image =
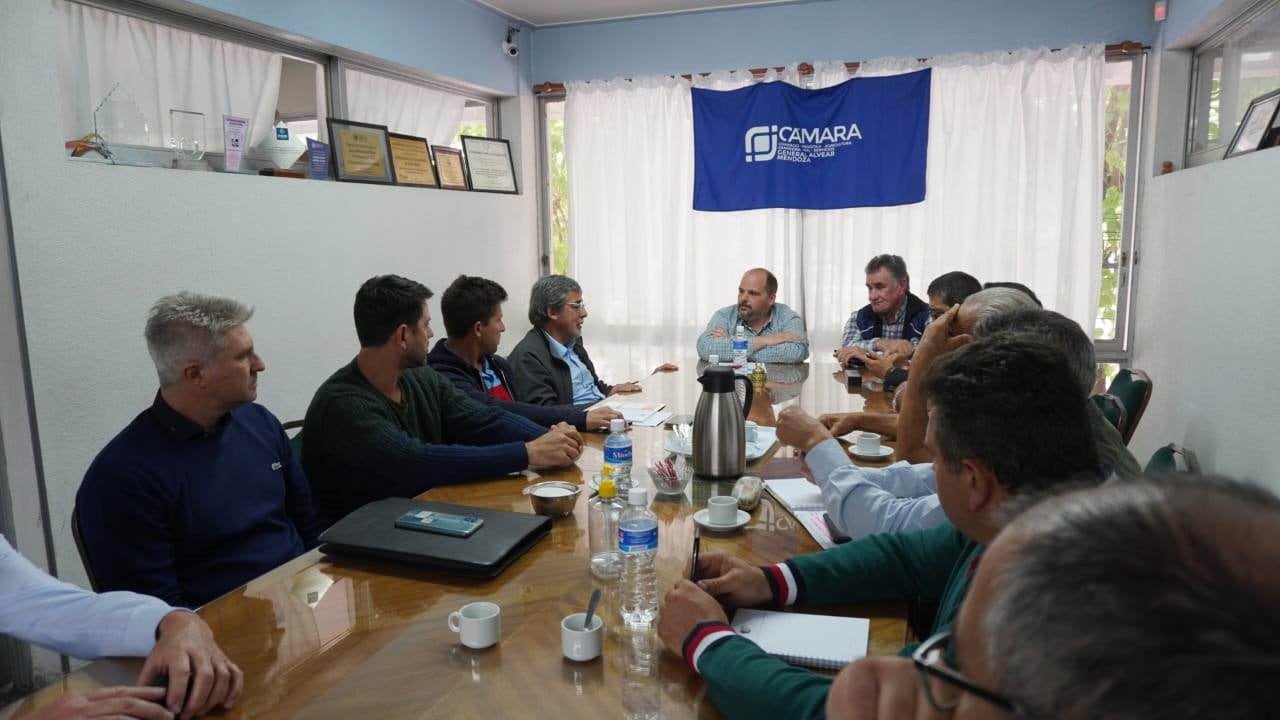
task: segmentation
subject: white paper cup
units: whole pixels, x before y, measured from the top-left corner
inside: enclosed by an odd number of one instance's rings
[[[754,421],[749,421],[745,421],[745,439],[747,443],[755,443],[758,439],[758,433],[759,425]]]
[[[876,433],[862,431],[855,436],[855,446],[858,454],[869,455],[879,454],[880,450],[881,436]]]
[[[731,496],[713,496],[707,500],[707,514],[709,522],[716,525],[731,525],[737,521],[737,500]]]
[[[473,602],[450,614],[447,621],[449,629],[458,634],[463,645],[475,649],[487,648],[497,643],[501,635],[500,606],[490,602]]]
[[[565,658],[579,662],[589,661],[599,657],[601,653],[603,632],[603,622],[599,614],[594,614],[591,619],[591,627],[584,629],[585,613],[575,613],[563,618],[561,625],[562,653]]]

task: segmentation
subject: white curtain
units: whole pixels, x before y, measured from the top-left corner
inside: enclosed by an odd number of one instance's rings
[[[120,86],[107,112],[118,119],[133,114],[136,121],[125,123],[129,131],[112,135],[102,128],[109,141],[163,147],[171,135],[169,110],[174,109],[203,113],[207,150],[222,152],[222,114],[250,119],[250,148],[267,136],[274,124],[280,83],[281,55],[62,0],[53,0],[57,31],[56,48],[64,132],[69,140],[94,130],[93,112],[118,82]],[[130,113],[129,104],[136,105],[137,113]],[[146,132],[139,131],[145,122]]]
[[[452,141],[462,120],[465,98],[439,90],[411,83],[347,68],[344,73],[349,120],[384,125],[394,132],[426,138],[432,145],[448,146]]]
[[[886,251],[904,256],[911,272],[913,291],[922,296],[931,278],[951,270],[962,269],[985,281],[1020,281],[1032,287],[1044,303],[1091,329],[1096,311],[1101,258],[1101,195],[1103,136],[1103,48],[1097,45],[1060,51],[1030,50],[935,58],[925,64],[890,59],[863,63],[857,74],[865,76],[933,67],[926,200],[916,205],[827,211],[764,210],[732,213],[692,212],[692,116],[688,82],[668,78],[568,84],[565,115],[572,271],[584,287],[592,317],[586,336],[594,355],[601,344],[623,374],[640,372],[657,359],[691,356],[694,339],[714,309],[732,302],[741,272],[754,265],[768,266],[780,277],[779,299],[805,315],[814,356],[831,352],[850,312],[866,303],[863,268],[870,257]],[[843,63],[817,63],[814,85],[824,87],[849,79]],[[722,81],[717,90],[743,86]]]

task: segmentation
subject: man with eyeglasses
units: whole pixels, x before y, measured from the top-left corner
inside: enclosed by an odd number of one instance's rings
[[[828,720],[1043,717],[1100,719],[1150,717],[1165,720],[1269,717],[1279,705],[1280,629],[1266,620],[1280,601],[1280,584],[1269,570],[1280,565],[1280,545],[1252,540],[1280,535],[1280,499],[1258,486],[1221,479],[1178,477],[1113,484],[1051,497],[1019,515],[993,542],[979,567],[952,633],[939,633],[922,644],[911,658],[866,658],[846,667],[834,681],[825,709]]]
[[[1028,338],[1005,336],[975,341],[943,357],[922,377],[921,388],[930,405],[927,443],[935,452],[934,470],[938,494],[948,522],[929,530],[873,536],[766,567],[756,567],[722,553],[706,553],[698,560],[699,584],[681,580],[665,598],[658,634],[669,649],[683,654],[692,669],[703,676],[715,705],[730,718],[812,717],[822,712],[831,680],[779,661],[733,631],[722,606],[809,606],[918,598],[939,604],[933,631],[949,630],[984,549],[1004,524],[1006,507],[1017,495],[1047,493],[1074,482],[1098,483],[1096,450],[1074,376],[1061,352]],[[815,438],[826,430],[811,420]]]
[[[540,405],[562,405],[589,406],[613,394],[640,392],[640,383],[630,382],[610,386],[599,378],[592,362],[581,341],[582,328],[588,313],[581,287],[574,279],[561,275],[549,275],[539,279],[533,284],[528,308],[529,320],[533,326],[507,358],[515,373],[514,381],[518,394],[524,402]]]

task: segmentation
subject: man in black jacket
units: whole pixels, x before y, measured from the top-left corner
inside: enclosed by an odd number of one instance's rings
[[[582,326],[588,314],[580,286],[575,280],[562,275],[548,275],[537,280],[532,287],[528,311],[532,328],[517,345],[508,358],[515,372],[515,381],[519,396],[526,402],[544,405],[591,405],[610,395],[640,391],[639,383],[631,382],[611,386],[600,379],[580,339]],[[663,365],[659,370],[666,370],[672,366]]]
[[[501,305],[509,296],[497,282],[479,277],[460,275],[444,292],[441,298],[441,311],[448,338],[439,340],[426,358],[429,366],[449,379],[461,390],[479,403],[495,405],[542,425],[553,426],[560,422],[568,422],[580,430],[607,430],[610,419],[622,417],[616,410],[607,407],[586,411],[568,403],[548,406],[523,402],[514,383],[514,373],[509,363],[496,354],[501,336],[505,329]]]

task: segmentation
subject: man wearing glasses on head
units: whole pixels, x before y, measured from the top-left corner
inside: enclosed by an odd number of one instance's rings
[[[1270,717],[1280,702],[1280,686],[1273,680],[1280,667],[1280,638],[1275,623],[1266,622],[1280,598],[1280,582],[1271,570],[1280,563],[1280,546],[1248,539],[1280,536],[1280,500],[1259,486],[1187,476],[1111,484],[1049,498],[1022,514],[998,536],[984,556],[953,631],[936,634],[919,647],[911,658],[865,658],[845,668],[836,678],[826,703],[827,720],[1036,718],[1101,719],[1149,717],[1167,720]]]
[[[939,605],[932,632],[949,631],[984,550],[1005,523],[1008,504],[1018,495],[1039,495],[1076,482],[1098,483],[1096,448],[1074,374],[1061,352],[1030,338],[1000,336],[976,341],[943,357],[922,377],[922,391],[931,407],[926,442],[935,453],[936,489],[948,522],[931,530],[880,534],[766,567],[756,567],[722,553],[705,553],[699,559],[699,583],[682,580],[666,595],[658,630],[666,647],[683,655],[692,669],[704,677],[711,699],[730,718],[810,718],[821,714],[831,687],[830,679],[776,660],[732,630],[723,606],[812,606],[919,598]],[[809,438],[790,443],[806,451],[827,436],[824,428],[811,417]]]

